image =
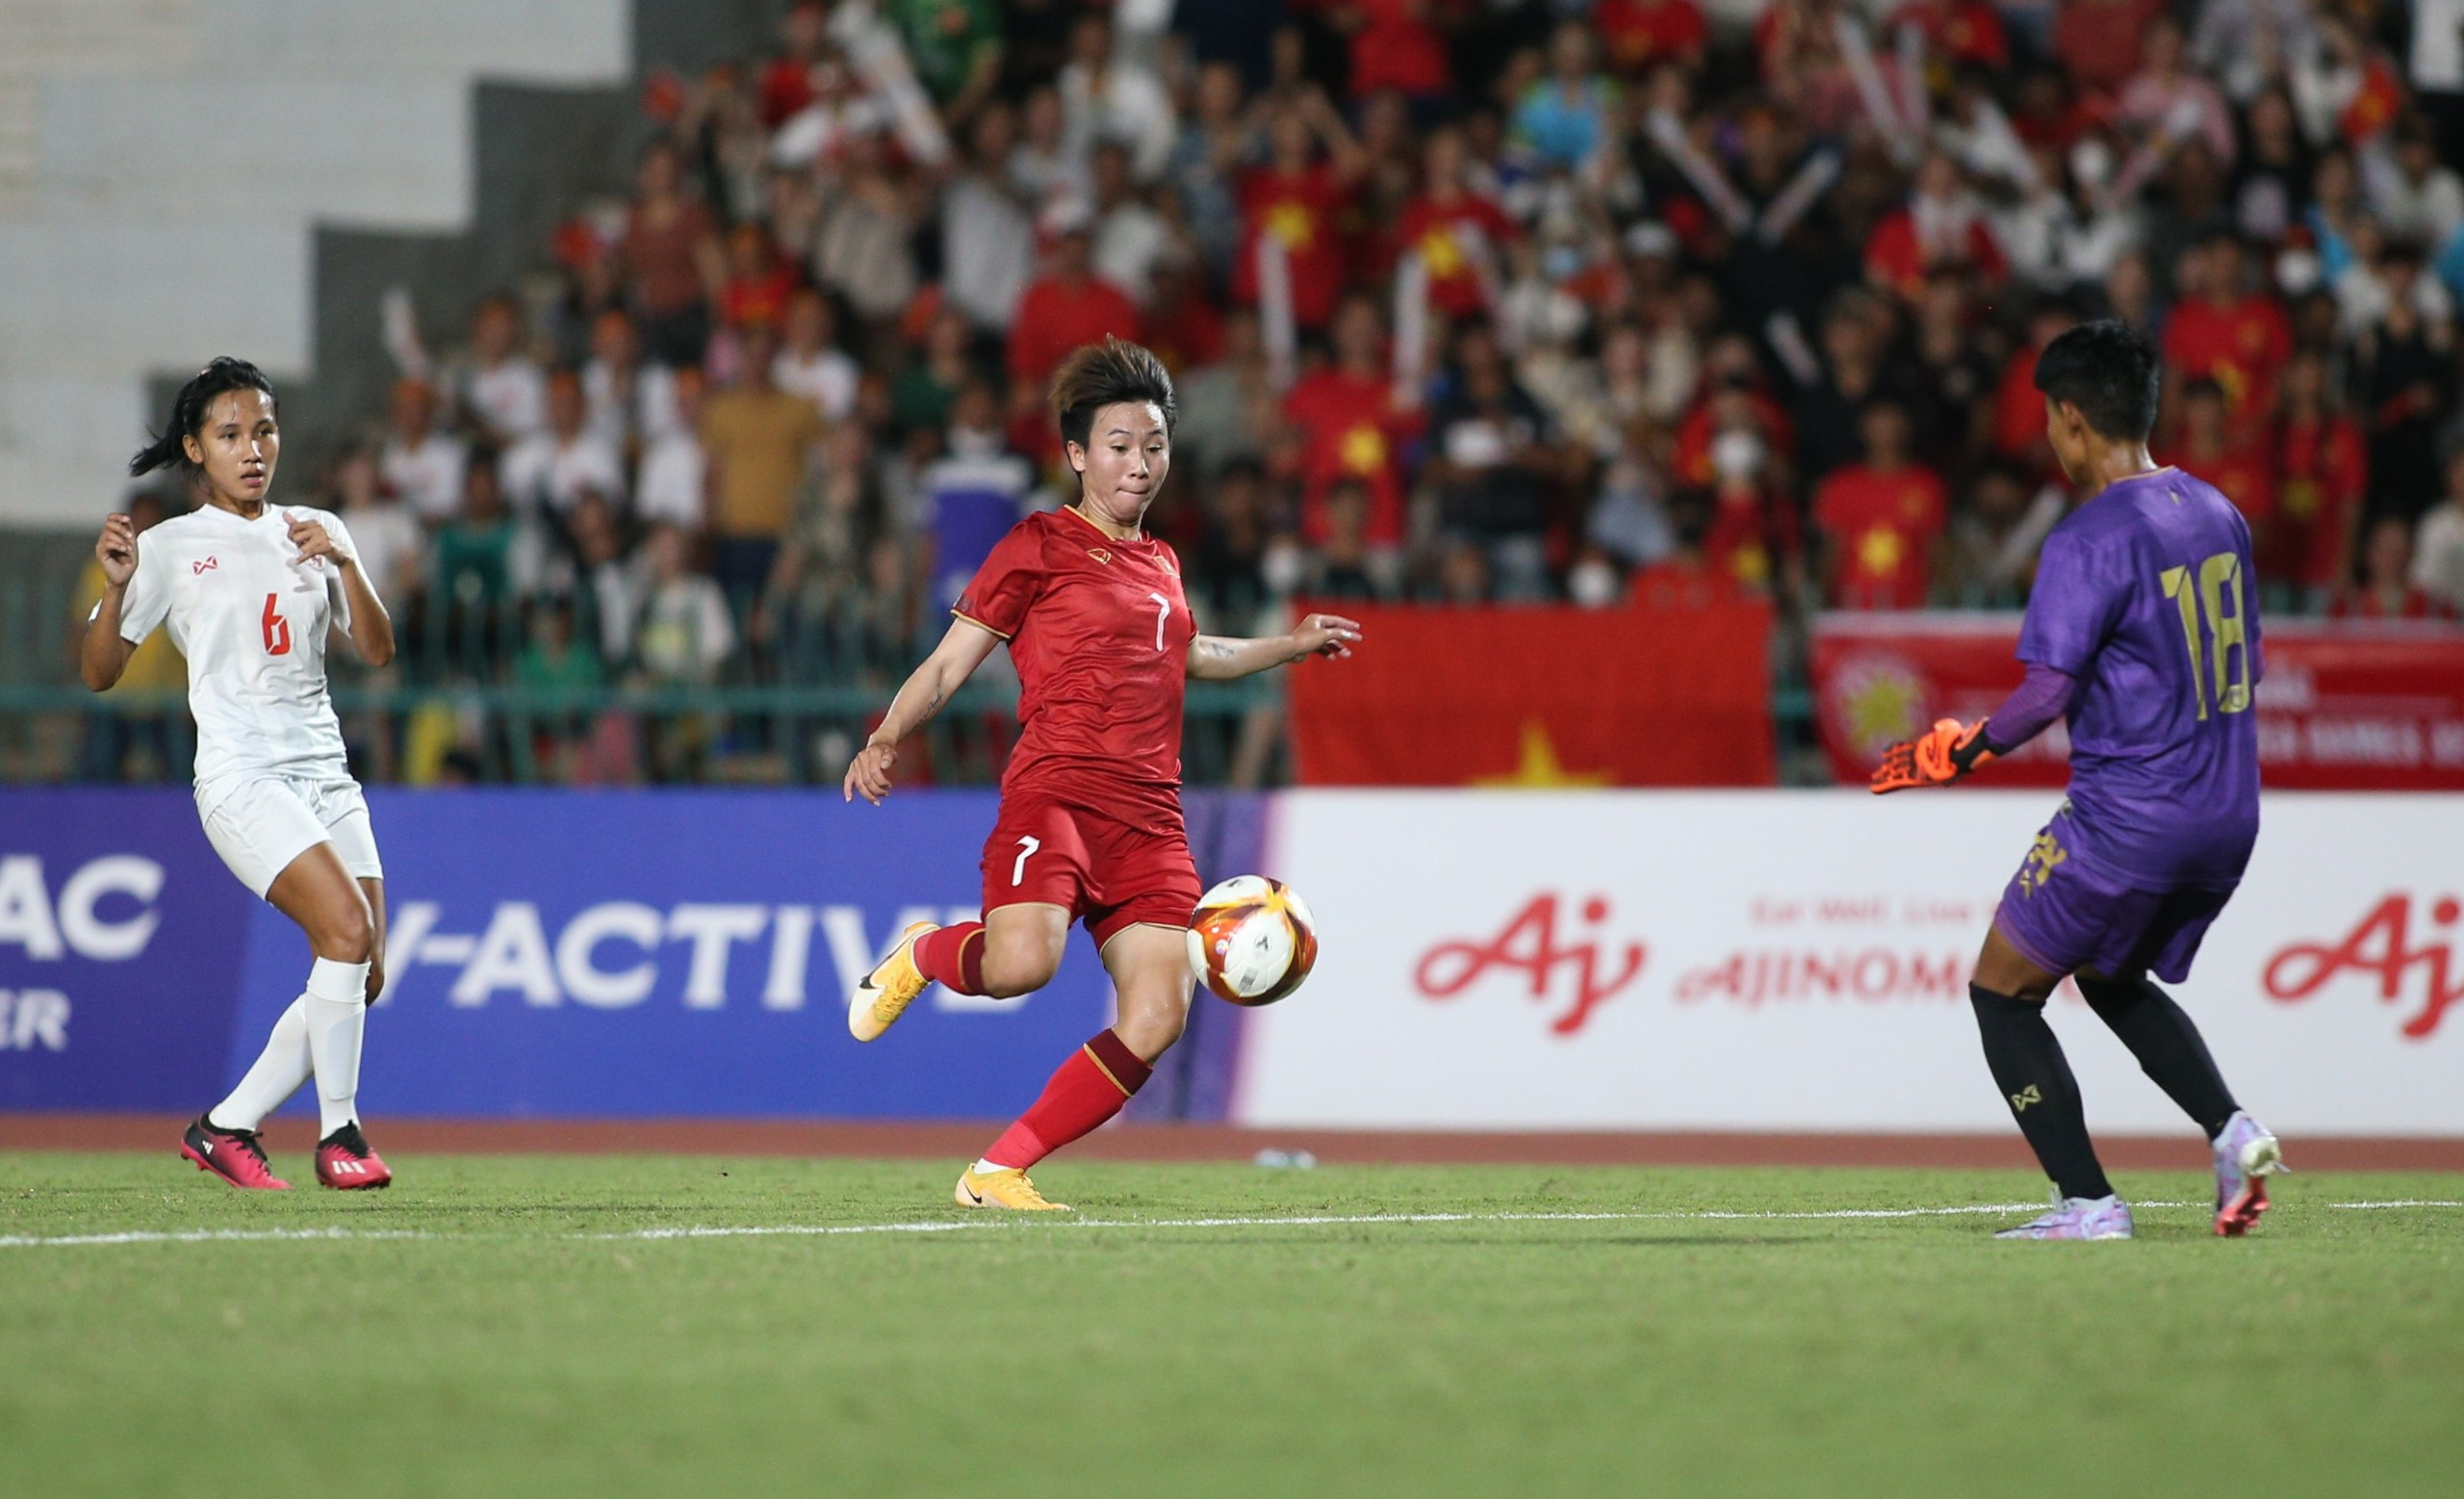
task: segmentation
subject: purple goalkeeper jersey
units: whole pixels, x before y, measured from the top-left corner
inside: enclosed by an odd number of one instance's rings
[[[2068,712],[2071,762],[2067,806],[2077,854],[2144,888],[2229,887],[2241,878],[2257,834],[2260,784],[2253,701],[2263,663],[2247,526],[2238,509],[2213,486],[2169,466],[2115,482],[2064,519],[2045,538],[2016,656],[2064,671],[2079,683]]]

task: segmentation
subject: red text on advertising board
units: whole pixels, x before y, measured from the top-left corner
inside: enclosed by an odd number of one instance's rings
[[[2263,982],[2272,998],[2291,1003],[2308,999],[2334,978],[2348,970],[2376,977],[2381,1001],[2394,1003],[2407,997],[2409,976],[2416,966],[2424,971],[2424,1007],[2403,1023],[2402,1035],[2419,1041],[2436,1031],[2447,1007],[2464,997],[2464,969],[2459,969],[2450,933],[2424,932],[2422,944],[2414,944],[2413,899],[2408,892],[2384,896],[2339,943],[2295,943],[2276,951],[2264,969]],[[2464,908],[2454,895],[2425,902],[2427,926],[2452,929]]]
[[[1424,954],[1415,970],[1415,982],[1424,997],[1442,1001],[1458,995],[1495,968],[1523,973],[1534,1001],[1550,999],[1561,967],[1573,975],[1573,1007],[1551,1022],[1551,1031],[1564,1037],[1579,1032],[1597,1006],[1620,994],[1638,978],[1648,958],[1648,947],[1640,942],[1610,943],[1611,963],[1604,973],[1600,929],[1609,917],[1609,901],[1594,894],[1578,908],[1587,931],[1572,932],[1560,943],[1559,896],[1546,892],[1530,899],[1490,942],[1463,941],[1439,943]]]

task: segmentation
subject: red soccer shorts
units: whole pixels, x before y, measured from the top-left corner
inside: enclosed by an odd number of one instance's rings
[[[1084,923],[1100,947],[1121,929],[1141,922],[1185,928],[1201,893],[1185,830],[1176,824],[1167,831],[1145,831],[1055,800],[1005,798],[983,857],[983,910],[1029,902],[1059,905]]]

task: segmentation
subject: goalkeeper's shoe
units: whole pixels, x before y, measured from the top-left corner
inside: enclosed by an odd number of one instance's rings
[[[2280,1145],[2275,1137],[2246,1112],[2236,1112],[2213,1142],[2218,1202],[2213,1229],[2218,1236],[2242,1236],[2251,1229],[2270,1204],[2266,1177],[2290,1169],[2282,1164]]]
[[[2133,1221],[2127,1204],[2116,1194],[2097,1199],[2056,1199],[2053,1210],[2022,1226],[1995,1233],[1997,1239],[2031,1240],[2110,1240],[2133,1238]]]
[[[345,1124],[320,1142],[316,1151],[316,1171],[319,1181],[325,1187],[340,1190],[380,1189],[389,1186],[393,1178],[392,1172],[369,1145],[355,1121]]]
[[[1995,758],[1984,736],[1985,721],[1964,726],[1957,719],[1944,718],[1920,737],[1889,746],[1869,781],[1876,795],[1910,788],[1948,785]]]
[[[1003,1169],[981,1173],[971,1167],[961,1174],[954,1195],[958,1205],[978,1208],[992,1208],[1024,1211],[1070,1211],[1068,1204],[1051,1202],[1042,1196],[1022,1169]]]
[[[881,1037],[930,984],[915,963],[914,948],[919,938],[939,928],[933,922],[917,922],[908,926],[897,944],[855,990],[847,1018],[850,1032],[859,1042],[870,1042]]]
[[[273,1175],[257,1131],[224,1129],[214,1125],[203,1115],[186,1130],[179,1153],[207,1173],[216,1176],[237,1188],[259,1190],[288,1190],[289,1183]]]

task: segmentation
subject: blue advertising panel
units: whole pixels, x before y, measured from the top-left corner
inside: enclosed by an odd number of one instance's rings
[[[368,1026],[360,1097],[371,1116],[781,1116],[996,1118],[1023,1109],[1060,1060],[1110,1019],[1110,989],[1091,942],[1075,933],[1059,976],[1039,994],[1001,1002],[931,989],[889,1035],[867,1047],[845,1028],[846,995],[909,921],[971,919],[982,894],[978,862],[996,811],[991,792],[906,793],[878,808],[843,802],[835,790],[478,790],[449,792],[372,790],[371,814],[388,879],[387,985]],[[228,1060],[235,1076],[303,981],[309,953],[298,930],[270,912],[255,925]]]
[[[904,791],[881,808],[845,804],[834,790],[376,790],[368,797],[387,877],[387,981],[367,1031],[361,1099],[371,1116],[1006,1118],[1026,1106],[1057,1064],[1111,1018],[1111,991],[1091,940],[1074,932],[1058,978],[1037,995],[1001,1002],[931,989],[893,1031],[869,1047],[853,1041],[843,1023],[847,993],[910,921],[971,919],[982,894],[978,860],[997,808],[991,791]],[[311,957],[302,933],[245,891],[207,845],[186,790],[23,788],[0,792],[0,1110],[199,1111],[229,1089],[303,985]],[[1223,1118],[1244,1013],[1201,995],[1186,1040],[1161,1066],[1134,1112],[1149,1119]],[[1205,881],[1256,867],[1267,800],[1256,794],[1192,792],[1187,800],[1193,846]],[[314,1110],[305,1089],[286,1112]]]
[[[0,789],[0,1109],[200,1110],[224,1088],[240,966],[259,904],[221,866],[204,839],[190,793],[178,788],[74,789]]]

